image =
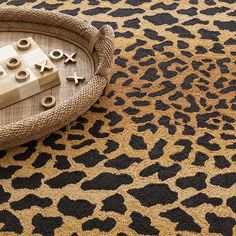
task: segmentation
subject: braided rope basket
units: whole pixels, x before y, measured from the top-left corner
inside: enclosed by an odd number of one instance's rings
[[[95,67],[94,75],[84,87],[78,90],[78,93],[73,96],[65,102],[59,104],[54,108],[36,115],[14,123],[4,125],[0,127],[0,150],[5,149],[37,139],[41,138],[59,129],[73,121],[79,116],[88,110],[100,97],[106,85],[111,69],[114,47],[113,43],[114,35],[112,28],[109,26],[103,26],[99,31],[87,22],[74,17],[58,13],[41,10],[29,10],[17,7],[18,8],[6,8],[0,9],[0,31],[5,32],[13,31],[14,32],[27,32],[44,34],[66,40],[72,43],[79,44],[88,51],[93,59]]]

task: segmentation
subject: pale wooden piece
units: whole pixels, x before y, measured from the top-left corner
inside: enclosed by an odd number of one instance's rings
[[[45,109],[47,110],[52,108],[55,107],[56,103],[56,98],[53,96],[46,96],[42,99],[41,100],[41,104],[44,108]]]
[[[17,41],[22,38],[33,37],[37,42],[44,52],[45,52],[49,55],[50,52],[56,48],[61,48],[59,49],[65,52],[76,52],[78,60],[78,63],[74,64],[70,63],[65,66],[63,60],[53,63],[57,66],[61,79],[61,85],[40,93],[8,107],[0,110],[0,125],[3,125],[15,122],[35,115],[39,113],[44,111],[44,109],[41,105],[40,102],[42,98],[48,95],[52,95],[56,97],[57,104],[65,102],[69,98],[77,93],[90,79],[94,72],[94,66],[97,67],[97,61],[95,57],[92,59],[85,50],[77,44],[74,45],[70,39],[67,43],[66,38],[63,40],[55,38],[51,36],[47,36],[36,33],[26,32],[27,33],[15,32],[0,32],[0,47]],[[72,73],[73,71],[78,72],[80,76],[85,77],[85,83],[80,83],[76,86],[72,83],[68,83],[66,80],[66,76]],[[18,51],[16,44],[13,50]],[[32,44],[31,47],[35,48],[35,45]],[[92,63],[94,58],[95,62],[94,60],[95,65]],[[21,53],[25,53],[23,50]],[[81,36],[76,36],[77,38]],[[11,55],[14,56],[14,53]],[[14,96],[15,94],[11,95]],[[0,69],[1,72],[1,66]]]
[[[26,38],[22,38],[24,39],[20,39],[17,43],[17,46],[19,50],[26,50],[30,49],[31,45],[31,40],[30,40]]]
[[[6,62],[6,64],[8,68],[14,70],[12,69],[16,69],[19,68],[21,65],[21,59],[18,57],[13,57],[9,58]]]
[[[49,55],[50,55],[51,60],[55,61],[59,61],[63,59],[64,54],[62,50],[56,49],[52,51],[51,51]]]
[[[27,70],[24,70],[20,71],[15,74],[15,79],[19,82],[24,82],[30,78],[30,75],[28,71]]]
[[[24,69],[29,73],[29,78],[27,81],[21,82],[16,81],[14,77],[11,77],[12,80],[14,84],[14,87],[16,87],[18,91],[19,96],[19,100],[22,100],[34,95],[40,92],[41,90],[40,85],[39,87],[38,79],[32,71],[28,68]]]
[[[8,59],[11,57],[17,57],[19,56],[17,52],[12,45],[6,45],[8,46],[1,47],[0,50],[0,64],[4,64],[7,60]],[[4,45],[3,43],[2,45]]]
[[[73,76],[68,76],[66,77],[67,81],[72,81],[76,84],[74,85],[78,85],[80,81],[84,81],[85,79],[85,77],[78,76],[76,72],[75,72]]]
[[[40,69],[40,73],[42,74],[46,72],[46,71],[50,71],[53,70],[53,64],[52,66],[48,60],[44,60],[43,62],[40,63],[42,64],[36,63],[35,66],[37,69]]]
[[[76,58],[75,60],[76,54],[75,52],[70,55],[65,53],[64,54],[64,55],[66,58],[64,62],[64,64],[75,63],[76,63]]]

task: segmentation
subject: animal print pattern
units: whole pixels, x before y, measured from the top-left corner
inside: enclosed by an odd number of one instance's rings
[[[236,92],[236,0],[190,0],[186,1],[116,0],[91,0],[87,1],[77,0],[44,1],[40,0],[3,0],[1,7],[14,5],[30,8],[42,8],[81,17],[99,28],[105,23],[111,25],[115,31],[116,39],[114,73],[102,97],[88,112],[71,124],[39,141],[35,141],[14,149],[0,152],[0,235],[69,235],[73,236],[88,235],[158,235],[163,236],[220,235],[227,236],[236,235]]]

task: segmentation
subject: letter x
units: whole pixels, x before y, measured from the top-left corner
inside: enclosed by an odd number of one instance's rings
[[[52,66],[48,64],[48,60],[43,61],[41,64],[35,64],[35,67],[38,69],[40,69],[40,73],[44,73],[46,71],[50,71],[54,68]]]
[[[85,79],[85,77],[76,76],[78,75],[76,74],[75,72],[73,76],[69,76],[65,78],[69,81],[74,81],[75,85],[78,85],[79,83],[79,81],[84,81]]]
[[[76,56],[76,53],[74,53],[70,55],[66,54],[63,55],[67,58],[66,59],[64,63],[67,64],[71,62],[72,63],[76,63],[76,61],[74,57]]]

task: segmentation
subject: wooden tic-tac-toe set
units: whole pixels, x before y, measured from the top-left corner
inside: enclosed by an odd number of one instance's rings
[[[56,66],[52,61],[57,62],[64,59],[65,65],[72,63],[76,63],[76,53],[72,53],[71,55],[64,53],[62,50],[56,49],[50,52],[49,57],[45,54],[33,39],[30,37],[21,39],[16,43],[0,48],[0,109],[30,97],[60,84],[60,78],[58,70]],[[56,98],[53,96],[45,96],[39,103],[46,109],[50,109],[56,105]],[[73,81],[76,85],[85,80],[85,78],[81,77],[74,73],[73,76],[69,76],[65,79],[69,81]]]

